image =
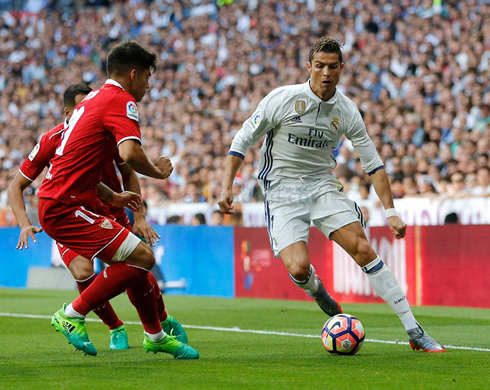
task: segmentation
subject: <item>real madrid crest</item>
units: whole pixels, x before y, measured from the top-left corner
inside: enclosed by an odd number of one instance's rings
[[[332,130],[337,131],[339,130],[339,118],[333,118],[333,120],[330,125]]]
[[[297,100],[295,103],[295,110],[299,115],[303,114],[306,110],[306,102],[303,100]]]

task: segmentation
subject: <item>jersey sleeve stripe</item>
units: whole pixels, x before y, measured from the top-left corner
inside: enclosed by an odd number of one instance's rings
[[[137,140],[140,144],[142,143],[140,139],[138,137],[134,136],[130,136],[128,137],[122,138],[117,144],[118,146],[123,142],[127,140],[132,139]]]
[[[23,176],[28,180],[32,182],[34,181],[34,180],[25,175],[21,170],[20,168],[19,171],[22,175]]]
[[[59,134],[65,130],[64,126],[62,129],[55,133],[50,136],[49,139],[50,139]]]
[[[244,159],[245,156],[242,154],[238,152],[231,151],[227,154],[239,157],[242,159]]]

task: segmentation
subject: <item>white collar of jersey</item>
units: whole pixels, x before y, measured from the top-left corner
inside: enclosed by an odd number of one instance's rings
[[[108,84],[116,86],[120,88],[124,91],[124,89],[121,84],[116,81],[112,79],[107,79],[105,83],[106,84]]]
[[[325,101],[323,100],[314,93],[311,88],[310,83],[310,79],[305,83],[304,84],[304,89],[306,94],[317,103],[320,104],[320,103],[333,104],[337,101],[337,97],[338,95],[336,90],[336,93],[329,100]]]

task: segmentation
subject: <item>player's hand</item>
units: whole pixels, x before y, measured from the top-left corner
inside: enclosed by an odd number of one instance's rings
[[[142,205],[142,198],[139,194],[129,191],[125,191],[121,193],[114,193],[113,200],[111,204],[116,207],[121,208],[125,207],[133,211],[138,212]]]
[[[232,191],[230,190],[223,190],[218,200],[218,204],[220,208],[221,212],[225,213],[226,214],[230,214],[234,213],[233,196]]]
[[[136,215],[133,227],[134,232],[141,237],[144,237],[146,243],[153,247],[156,245],[161,237],[146,220],[144,217],[136,218]]]
[[[44,230],[40,227],[32,226],[33,225],[22,228],[21,227],[21,232],[19,238],[18,244],[15,248],[22,250],[25,246],[25,249],[28,249],[28,237],[30,236],[35,244],[37,241],[34,235],[40,233]]]
[[[395,238],[399,239],[404,237],[406,233],[406,224],[397,216],[393,216],[388,218],[388,224]]]
[[[166,178],[172,173],[173,169],[173,167],[171,161],[166,157],[162,156],[155,162],[155,166],[162,172],[162,176],[161,179],[165,179]]]

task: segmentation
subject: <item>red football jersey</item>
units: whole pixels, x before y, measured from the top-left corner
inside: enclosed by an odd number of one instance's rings
[[[112,159],[101,172],[102,179],[101,181],[115,192],[120,193],[123,191],[120,180],[117,174],[116,167],[116,163],[118,167],[119,166],[125,164],[124,160],[120,157],[118,153]]]
[[[41,137],[41,139],[31,152],[28,157],[23,163],[19,169],[20,173],[26,178],[31,181],[35,180],[49,164],[50,160],[53,158],[56,149],[60,144],[65,124],[62,123],[52,129]]]
[[[138,121],[138,110],[133,96],[127,92],[116,82],[109,79],[102,88],[91,92],[77,107],[70,120],[69,126],[65,131],[60,144],[56,151],[49,170],[38,192],[38,197],[55,199],[66,204],[90,205],[97,194],[96,185],[101,179],[102,170],[110,163],[117,152],[117,145],[128,139],[133,139],[141,142],[141,136]]]
[[[120,181],[117,174],[115,164],[120,165],[126,163],[119,157],[118,153],[114,158],[102,171],[101,176],[101,182],[107,186],[115,192],[120,193],[123,191]],[[111,214],[116,218],[121,216],[120,211],[125,214],[124,209],[120,209],[108,203],[104,202],[107,206]]]

